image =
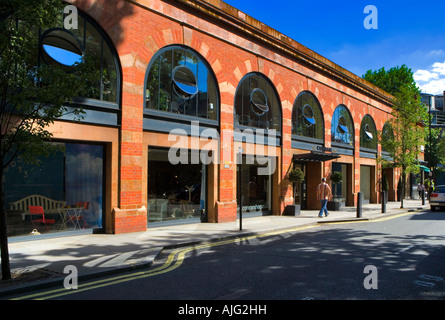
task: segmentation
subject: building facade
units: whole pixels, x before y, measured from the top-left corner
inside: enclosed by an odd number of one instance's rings
[[[17,224],[26,218],[26,207],[18,207],[24,198],[32,195],[60,201],[66,205],[82,202],[83,227],[103,229],[107,233],[137,232],[161,221],[202,221],[220,223],[236,220],[240,204],[246,215],[281,215],[287,205],[292,204],[295,196],[303,209],[318,209],[319,205],[314,191],[323,176],[328,179],[334,170],[343,173],[343,182],[335,187],[335,196],[348,206],[355,206],[359,191],[367,202],[378,202],[382,176],[388,183],[389,200],[395,200],[398,177],[393,169],[380,170],[376,158],[385,153],[378,144],[377,133],[384,130],[391,115],[392,96],[284,35],[219,0],[129,0],[68,1],[78,8],[78,28],[70,31],[60,26],[42,33],[42,62],[62,63],[51,47],[82,56],[87,52],[96,58],[100,78],[92,84],[90,96],[74,101],[86,110],[82,123],[73,122],[68,116],[52,124],[53,142],[61,145],[60,153],[42,161],[43,165],[37,172],[18,161],[7,173],[3,182],[7,184],[6,202]],[[306,178],[296,195],[286,176],[289,170],[295,167],[302,168]],[[61,224],[51,228],[61,229],[68,226],[61,214]],[[48,214],[58,214],[47,207]]]

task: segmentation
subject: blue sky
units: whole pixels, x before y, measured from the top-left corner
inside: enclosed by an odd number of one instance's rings
[[[386,0],[338,0],[334,1],[320,0],[315,2],[304,0],[223,0],[229,4],[311,49],[359,76],[363,75],[369,69],[375,70],[383,67],[387,69],[405,64],[415,73],[415,79],[422,92],[437,94],[445,91],[445,1],[417,0],[398,1]],[[374,5],[378,11],[378,29],[366,30],[363,23],[368,14],[363,13],[366,5]]]

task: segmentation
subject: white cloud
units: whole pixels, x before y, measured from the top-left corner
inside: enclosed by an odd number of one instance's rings
[[[426,54],[428,55],[426,56],[435,57],[444,55],[445,51],[443,50],[432,50]]]
[[[445,61],[443,62],[436,62],[432,64],[429,70],[421,69],[417,70],[414,74],[414,79],[419,87],[421,92],[431,94],[442,94],[445,90]]]
[[[439,75],[437,73],[428,71],[429,70],[417,70],[414,74],[414,80],[419,82],[421,81],[426,82],[435,79],[439,79]]]
[[[425,93],[437,95],[442,95],[445,90],[445,79],[438,79],[440,80],[435,80],[419,85],[419,87],[422,93]]]
[[[435,62],[437,63],[434,63],[432,67],[433,67],[433,72],[439,73],[441,75],[445,75],[445,62],[441,63],[439,62]]]

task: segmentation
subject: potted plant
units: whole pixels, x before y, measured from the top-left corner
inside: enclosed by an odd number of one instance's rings
[[[285,211],[285,215],[297,216],[300,215],[300,210],[301,206],[296,204],[296,196],[298,189],[299,184],[304,180],[304,174],[300,168],[295,168],[297,169],[294,169],[289,172],[288,177],[289,181],[293,183],[293,194],[294,196],[293,205],[290,205],[286,206]]]
[[[337,198],[336,200],[336,192],[337,184],[338,184],[342,183],[342,179],[343,179],[342,173],[338,171],[334,171],[331,175],[331,177],[330,178],[334,186],[333,185],[334,192],[333,201],[329,201],[328,204],[328,210],[337,211],[340,209],[341,203]]]

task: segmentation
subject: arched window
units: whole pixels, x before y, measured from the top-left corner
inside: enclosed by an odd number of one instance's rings
[[[281,131],[281,108],[277,93],[274,87],[266,77],[259,73],[248,73],[240,82],[235,95],[234,118],[234,125],[237,127],[250,127],[269,130],[270,129],[275,129],[278,135]]]
[[[75,72],[78,65],[86,60],[95,69],[91,71],[98,75],[95,79],[84,84],[87,91],[84,96],[74,99],[74,104],[85,108],[84,122],[118,125],[118,111],[120,107],[120,69],[117,54],[112,43],[99,25],[84,13],[78,10],[78,27],[74,29],[65,29],[61,19],[61,25],[40,32],[39,63],[51,66],[58,66],[69,72]],[[67,114],[61,119],[70,119],[74,115]]]
[[[390,141],[394,140],[394,132],[390,123],[387,122],[383,127],[381,135],[382,135],[381,139],[386,141]],[[382,145],[382,153],[388,153],[388,151],[385,147],[383,143]]]
[[[316,97],[311,93],[307,91],[300,93],[294,103],[292,115],[292,134],[302,137],[307,137],[319,140],[322,144],[324,137],[324,121],[321,107]]]
[[[378,140],[376,127],[373,118],[369,115],[365,115],[362,121],[360,131],[360,148],[365,150],[363,151],[371,151],[376,152],[377,150],[377,140]]]
[[[98,77],[95,82],[86,84],[90,89],[86,97],[97,100],[117,103],[118,99],[119,87],[118,88],[120,74],[115,53],[110,42],[101,29],[95,22],[80,11],[78,11],[78,29],[64,29],[63,25],[44,31],[41,36],[41,60],[45,63],[51,65],[57,64],[69,71],[75,70],[76,65],[82,62],[83,59],[90,59],[94,61],[98,72]]]
[[[353,147],[354,143],[354,128],[352,118],[349,111],[346,106],[342,105],[338,105],[334,112],[331,123],[331,142],[334,144],[338,144],[344,147]]]
[[[216,124],[218,119],[219,102],[216,78],[207,62],[191,49],[187,47],[174,45],[166,47],[157,52],[151,61],[147,70],[145,84],[145,107],[146,114],[163,117],[174,117],[175,121],[189,120],[193,117],[205,122]]]

